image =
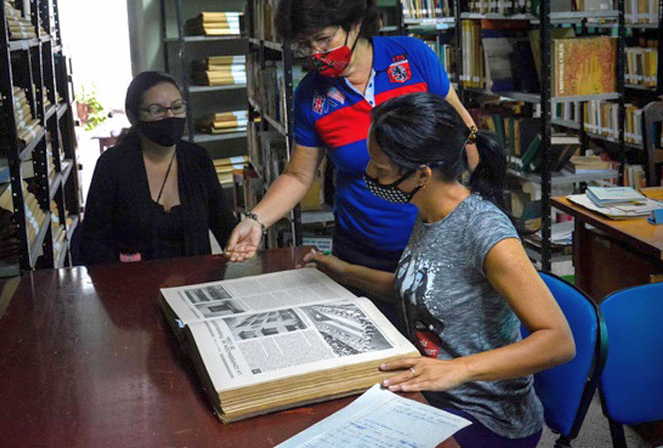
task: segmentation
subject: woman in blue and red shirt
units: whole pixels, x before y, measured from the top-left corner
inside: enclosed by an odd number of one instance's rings
[[[229,240],[227,251],[232,261],[239,261],[254,255],[264,229],[270,226],[298,204],[311,186],[319,163],[326,154],[333,164],[336,172],[334,210],[336,223],[332,251],[340,259],[373,269],[393,272],[410,235],[416,215],[416,208],[408,203],[394,204],[377,197],[367,190],[363,175],[369,159],[366,140],[369,133],[371,109],[391,98],[415,92],[432,92],[445,98],[469,127],[475,126],[472,118],[460,102],[436,54],[424,43],[417,39],[403,36],[393,37],[374,36],[378,30],[378,11],[373,0],[281,0],[276,15],[276,27],[280,36],[295,43],[297,50],[307,56],[316,69],[303,78],[295,93],[295,146],[287,168],[270,187],[262,201],[250,211],[234,230]],[[399,327],[395,304],[375,303]],[[469,167],[476,166],[478,157],[475,146],[469,144],[466,150]],[[363,294],[371,295],[371,285],[362,285]]]

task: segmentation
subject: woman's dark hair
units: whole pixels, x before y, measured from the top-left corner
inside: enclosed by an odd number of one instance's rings
[[[449,182],[458,180],[467,169],[467,161],[465,146],[470,132],[453,108],[440,96],[428,93],[414,93],[394,98],[373,109],[372,116],[372,134],[380,149],[403,171],[418,169],[422,165],[427,165],[439,173],[441,180]],[[506,173],[506,158],[505,153],[492,134],[480,130],[477,134],[476,144],[479,151],[480,161],[470,177],[470,189],[491,201],[504,211],[504,181]]]
[[[181,94],[181,90],[174,78],[168,74],[155,71],[145,71],[135,76],[128,87],[125,102],[125,110],[128,120],[132,125],[138,120],[139,112],[144,95],[146,91],[155,86],[162,83],[168,83],[174,85]]]
[[[362,23],[360,36],[369,38],[379,32],[379,11],[374,0],[280,0],[277,9],[275,23],[277,33],[282,39],[295,40],[309,38],[315,33],[328,26],[341,26],[348,32],[356,23]]]

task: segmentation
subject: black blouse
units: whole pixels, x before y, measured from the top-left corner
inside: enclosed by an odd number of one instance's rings
[[[220,245],[224,246],[236,222],[226,201],[212,163],[204,148],[181,140],[175,148],[178,165],[178,185],[181,205],[174,207],[168,214],[152,200],[139,139],[133,135],[128,135],[119,145],[105,151],[98,159],[87,199],[81,233],[81,257],[85,264],[111,263],[119,261],[120,253],[131,254],[140,253],[143,260],[181,255],[185,256],[202,255],[211,253],[208,230],[212,231]]]

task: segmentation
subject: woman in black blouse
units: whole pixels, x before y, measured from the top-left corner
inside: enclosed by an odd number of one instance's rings
[[[132,127],[119,144],[103,153],[98,160],[87,199],[81,237],[81,256],[84,264],[110,263],[207,254],[211,252],[208,229],[213,232],[222,248],[236,222],[226,202],[212,163],[205,150],[197,145],[181,140],[185,126],[186,107],[179,88],[171,76],[156,72],[143,72],[134,78],[127,91],[125,108]]]

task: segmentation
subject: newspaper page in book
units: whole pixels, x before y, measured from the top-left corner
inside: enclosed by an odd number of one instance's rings
[[[396,330],[368,299],[356,297],[320,272],[312,269],[283,272],[241,279],[162,290],[162,295],[179,316],[185,309],[182,302],[194,306],[205,320],[190,318],[188,325],[215,390],[224,391],[303,374],[402,355],[417,355],[417,349]],[[200,302],[201,295],[198,291],[202,288],[213,288],[213,292],[206,291],[204,297],[214,296],[214,300]],[[293,273],[304,277],[293,279]],[[342,296],[334,299],[335,292]],[[260,291],[254,287],[260,283]]]
[[[167,288],[161,290],[162,296],[184,325],[217,317],[291,306],[323,301],[355,298],[354,294],[317,269],[311,268],[304,268],[219,281],[181,287]]]

